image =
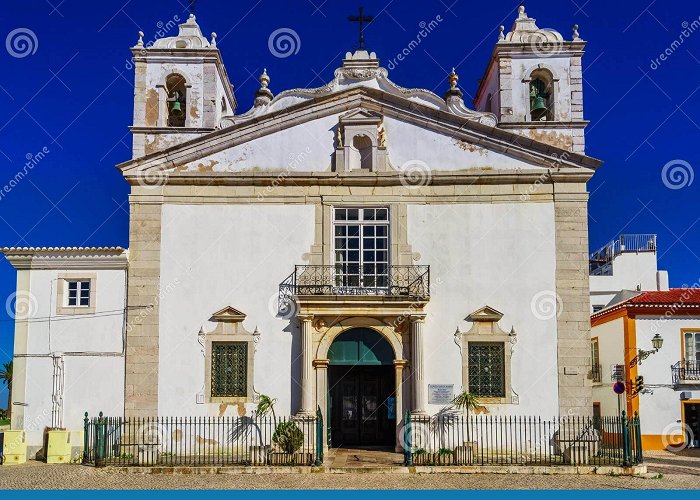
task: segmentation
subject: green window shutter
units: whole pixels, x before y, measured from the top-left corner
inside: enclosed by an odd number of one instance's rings
[[[247,396],[247,376],[248,344],[245,342],[213,342],[212,347],[211,372],[211,397],[243,397]]]

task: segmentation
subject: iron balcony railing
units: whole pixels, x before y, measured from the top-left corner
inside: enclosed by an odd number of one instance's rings
[[[430,293],[430,267],[426,265],[406,266],[389,266],[377,264],[372,264],[363,272],[358,265],[346,264],[336,265],[296,265],[294,272],[285,279],[280,285],[280,304],[296,295],[380,295],[416,298],[428,298]]]
[[[602,381],[602,368],[600,364],[594,364],[591,369],[592,379],[594,383],[601,383]]]
[[[672,380],[674,385],[680,384],[686,381],[690,381],[697,384],[700,380],[700,362],[692,361],[680,361],[671,366],[672,374]]]
[[[612,262],[615,257],[623,253],[655,252],[657,248],[656,234],[623,234],[611,241],[590,255],[589,264],[590,275],[601,276],[608,276],[612,275]]]
[[[525,416],[468,415],[443,413],[433,416],[415,416],[407,412],[404,425],[405,465],[475,465],[479,466],[496,465],[617,465],[628,466],[641,463],[643,459],[641,441],[640,421],[637,415],[627,418],[624,413],[618,417],[581,417],[575,416],[547,419]]]
[[[315,418],[273,417],[256,418],[252,417],[172,417],[128,418],[99,416],[89,419],[86,412],[84,423],[84,445],[83,464],[124,466],[273,465],[320,465],[323,461],[323,420],[319,409]]]

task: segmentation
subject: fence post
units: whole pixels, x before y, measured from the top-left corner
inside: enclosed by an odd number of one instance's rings
[[[323,461],[323,419],[321,411],[319,406],[317,406],[316,421],[316,456],[315,465],[318,466],[322,465]]]
[[[628,419],[625,411],[622,411],[621,416],[622,421],[621,423],[622,427],[623,455],[623,466],[628,467],[630,464],[630,432],[629,419]]]
[[[105,420],[102,412],[100,412],[95,426],[96,434],[94,443],[95,449],[95,467],[103,467],[105,464],[105,459],[106,451],[105,447],[106,443],[105,428]]]
[[[87,410],[84,414],[84,440],[83,438],[84,444],[83,451],[82,464],[87,464],[88,460],[89,450],[88,452],[89,444],[89,421],[88,414]]]
[[[412,456],[411,433],[411,418],[410,411],[407,410],[405,414],[404,425],[404,448],[405,462],[406,466],[412,466],[413,464]]]
[[[636,450],[635,463],[640,465],[643,461],[643,457],[642,440],[640,418],[638,412],[635,412],[633,423],[634,427],[635,439]]]

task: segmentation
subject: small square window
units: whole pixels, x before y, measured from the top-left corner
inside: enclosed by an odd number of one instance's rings
[[[90,307],[90,280],[85,281],[67,281],[67,288],[68,292],[66,300],[66,307]]]

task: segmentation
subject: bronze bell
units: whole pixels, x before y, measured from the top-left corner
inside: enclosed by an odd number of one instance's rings
[[[171,113],[175,116],[179,117],[183,115],[182,105],[179,100],[178,102],[177,100],[172,103],[171,109]]]
[[[533,119],[538,120],[545,116],[547,112],[547,107],[546,102],[544,97],[540,95],[537,95],[533,97],[531,109]]]

